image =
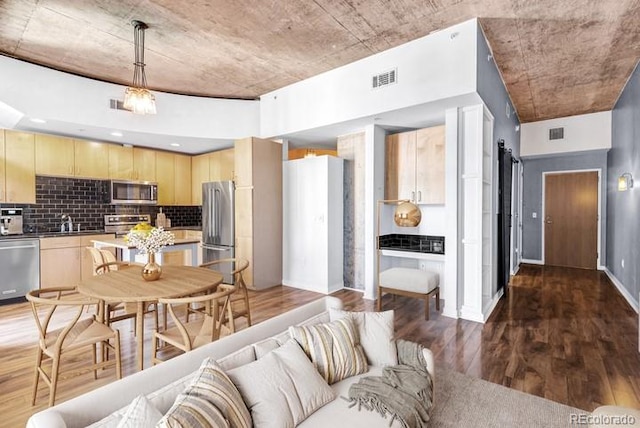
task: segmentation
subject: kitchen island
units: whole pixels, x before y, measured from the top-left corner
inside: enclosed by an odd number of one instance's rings
[[[122,261],[146,263],[146,257],[139,254],[139,250],[134,246],[131,245],[122,238],[117,238],[113,239],[108,239],[92,240],[94,247],[99,248],[109,247],[116,248],[118,256]],[[191,266],[198,266],[198,246],[200,243],[200,238],[176,238],[173,245],[164,247],[161,252],[156,255],[156,263],[162,264],[162,252],[168,252],[189,250],[191,255]],[[138,261],[135,257],[139,255]],[[143,257],[142,261],[139,257]]]

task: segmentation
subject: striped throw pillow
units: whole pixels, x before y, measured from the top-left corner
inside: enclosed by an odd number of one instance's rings
[[[169,411],[157,424],[155,428],[180,428],[189,427],[212,428],[230,428],[231,426],[219,409],[205,398],[189,394],[180,393]]]
[[[352,319],[347,318],[330,322],[304,326],[289,326],[289,333],[300,345],[320,374],[329,385],[349,377],[368,371],[367,359],[359,342],[358,332]]]
[[[252,428],[252,422],[251,415],[242,398],[239,391],[226,374],[216,362],[207,357],[196,373],[190,386],[181,394],[177,398],[170,410],[159,423],[158,428],[192,426],[216,428],[220,427],[241,428]]]

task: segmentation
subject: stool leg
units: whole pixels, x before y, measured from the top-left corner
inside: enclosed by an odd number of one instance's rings
[[[439,311],[440,311],[440,300],[439,295],[440,297],[439,289],[440,288],[438,288],[435,295],[436,299],[436,310]]]
[[[425,300],[425,320],[429,320],[429,310],[430,296],[428,293],[425,297],[424,302]]]
[[[379,286],[378,285],[377,296],[378,294],[377,305],[377,311],[380,312],[382,307],[381,301],[382,297],[381,287]]]

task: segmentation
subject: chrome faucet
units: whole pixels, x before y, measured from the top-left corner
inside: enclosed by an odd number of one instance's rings
[[[62,224],[61,222],[60,231],[63,232],[72,232],[73,230],[73,225],[71,217],[67,214],[63,214],[61,218]]]

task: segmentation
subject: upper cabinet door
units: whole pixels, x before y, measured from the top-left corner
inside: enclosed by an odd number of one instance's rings
[[[191,203],[194,205],[202,205],[202,183],[210,181],[210,167],[209,154],[205,154],[192,157],[192,186],[191,190],[192,192]]]
[[[5,131],[0,129],[0,202],[5,202],[6,195],[5,166]]]
[[[234,162],[235,178],[234,178],[236,187],[242,187],[251,186],[253,183],[253,139],[251,138],[240,139],[235,141],[235,151]]]
[[[109,169],[109,179],[117,179],[128,180],[133,179],[133,148],[113,144],[109,144],[109,161],[108,165]]]
[[[79,140],[74,140],[75,156],[75,176],[94,179],[109,179],[109,144],[91,141]]]
[[[156,152],[156,165],[158,189],[158,205],[173,205],[175,201],[175,159],[174,154],[167,152]]]
[[[191,156],[178,154],[175,154],[175,178],[174,182],[175,192],[175,204],[183,206],[191,204],[192,193],[191,189],[192,183],[192,167]],[[157,174],[160,174],[159,170]]]
[[[220,151],[219,159],[220,165],[219,169],[220,173],[220,180],[225,181],[230,180],[234,180],[235,166],[235,150],[232,148]]]
[[[133,152],[134,179],[142,181],[156,181],[156,150],[145,149],[134,147]]]
[[[387,136],[386,141],[386,157],[385,161],[386,165],[385,198],[390,200],[403,199],[416,200],[416,135],[415,131],[411,131]]]
[[[445,204],[445,125],[416,130],[416,202],[420,204]]]
[[[34,134],[24,132],[20,132],[5,130],[5,161],[6,193],[5,202],[14,203],[35,203],[35,141]]]
[[[74,148],[74,140],[69,138],[51,135],[35,134],[35,170],[37,175],[68,176],[74,176],[75,153]]]

